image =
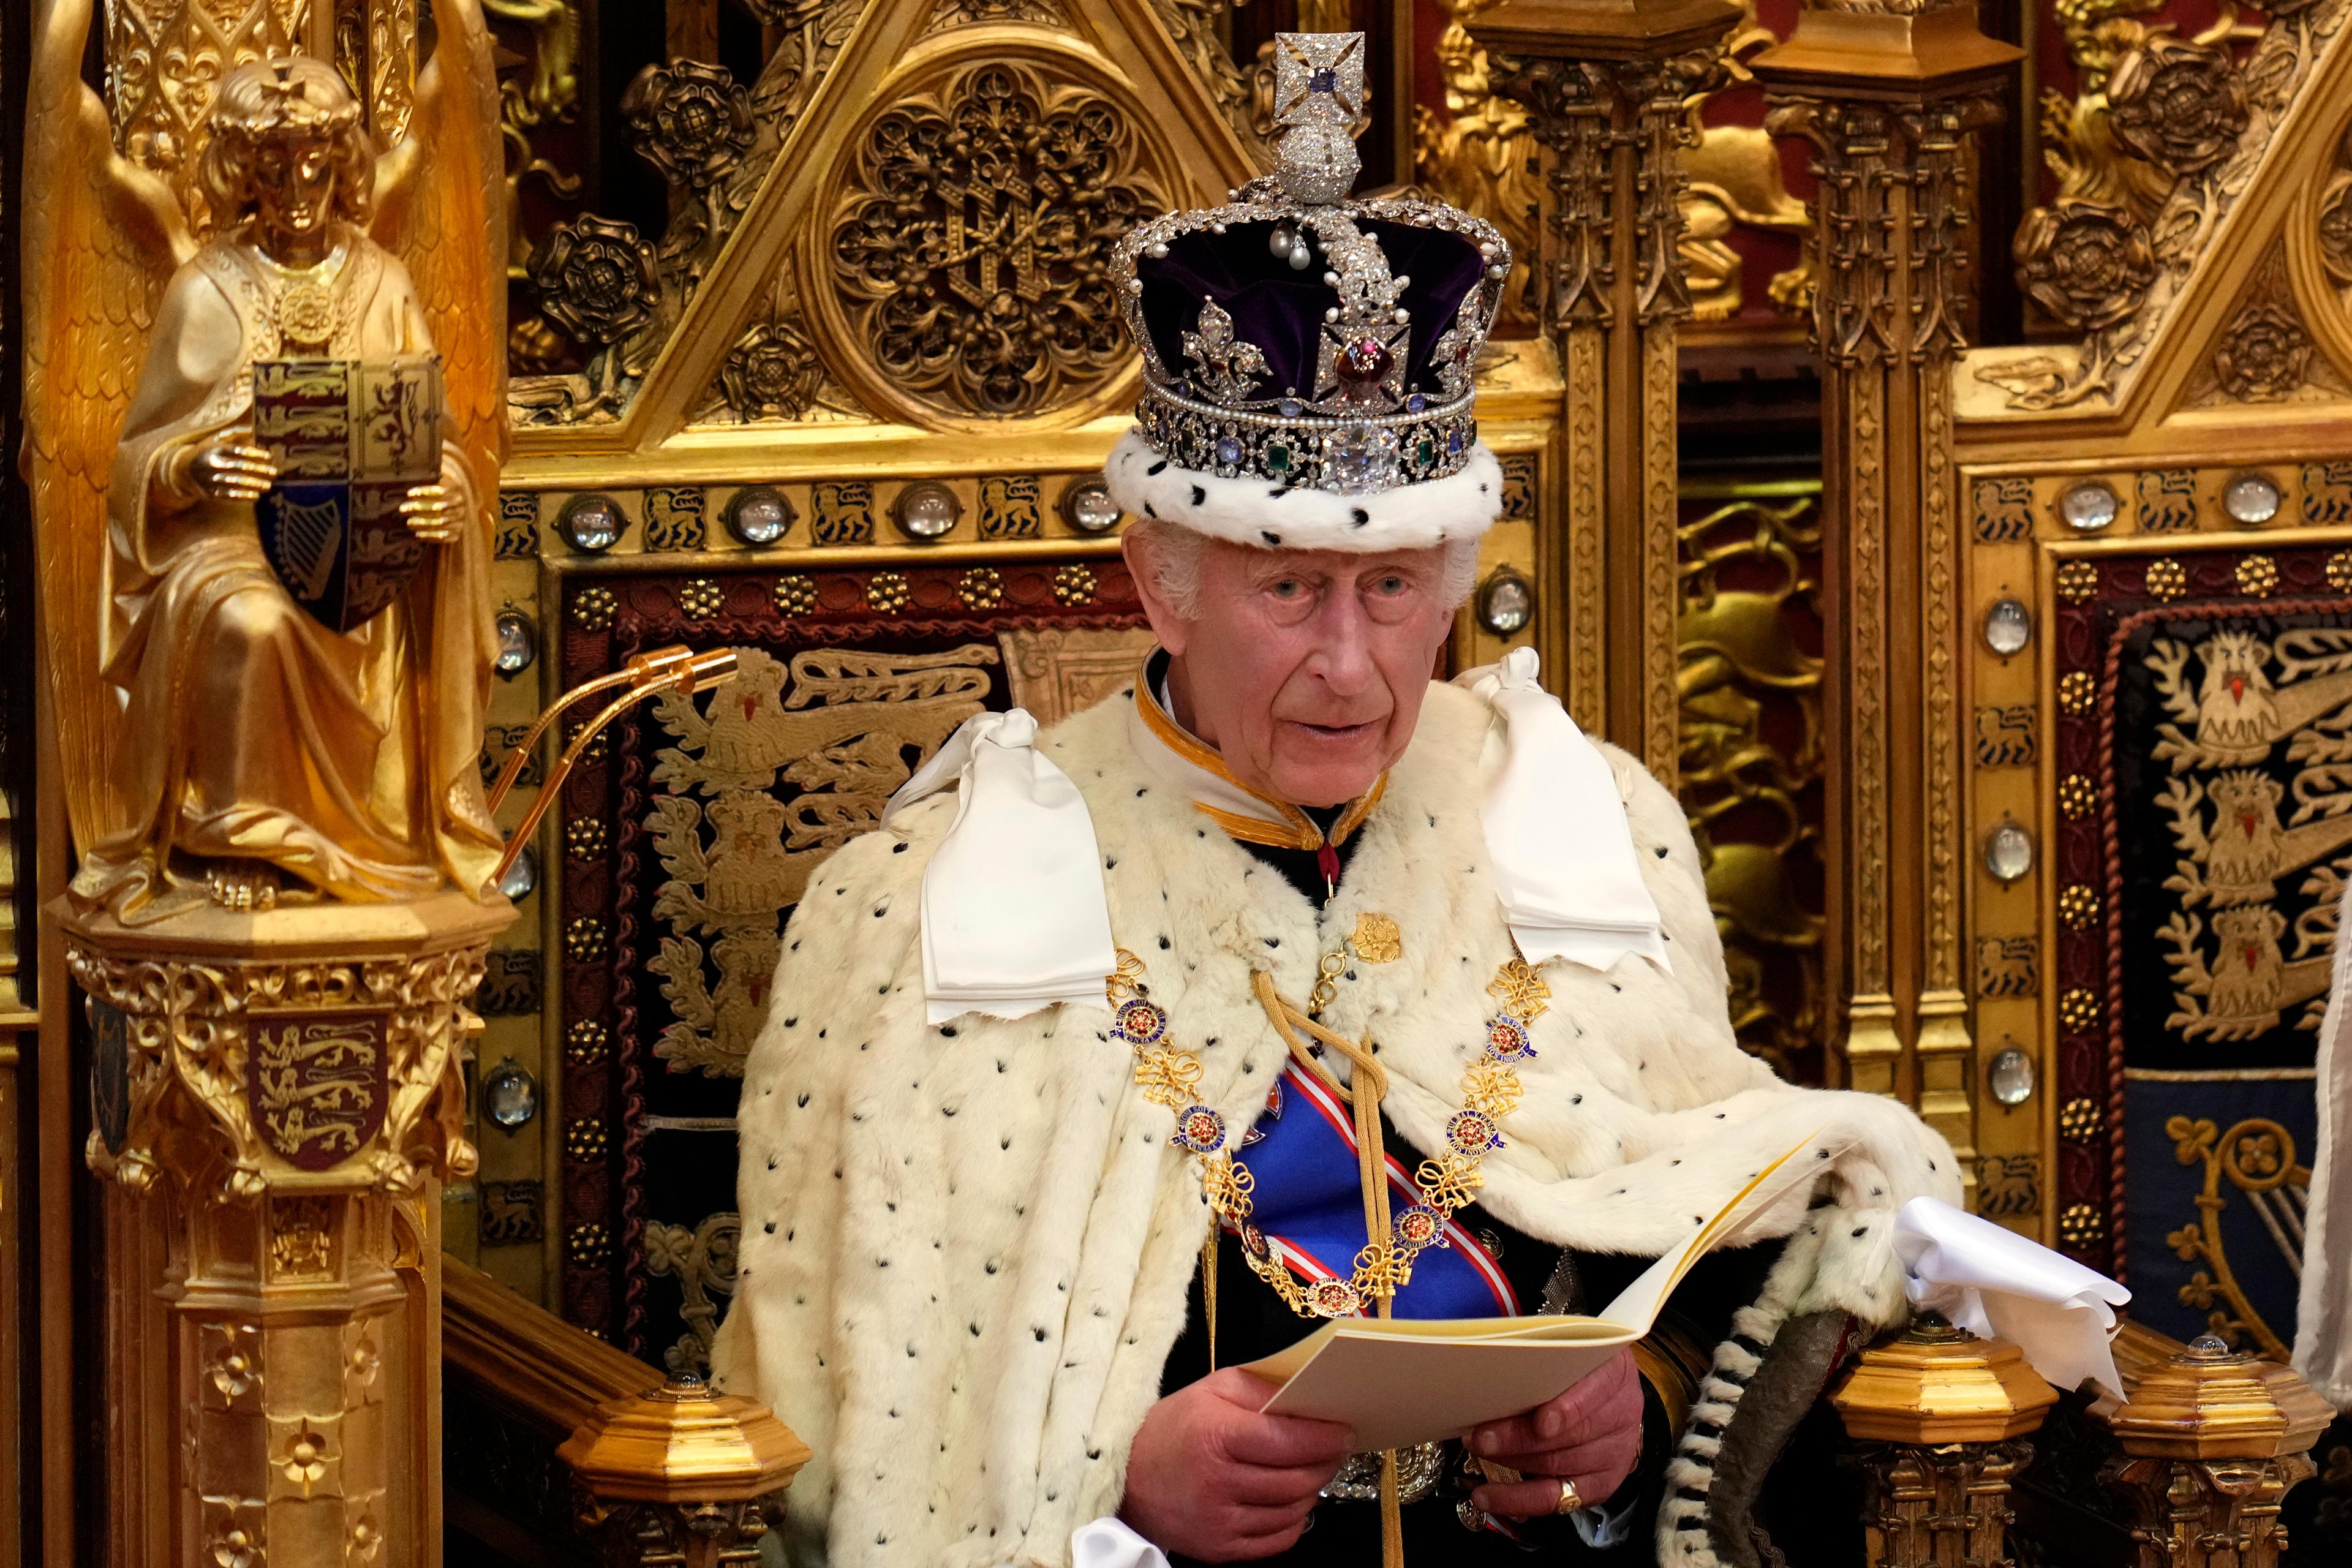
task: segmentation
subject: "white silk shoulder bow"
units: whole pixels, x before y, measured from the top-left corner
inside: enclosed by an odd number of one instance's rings
[[[1104,980],[1117,966],[1096,837],[1085,800],[1069,777],[1034,746],[1038,728],[1031,714],[1017,709],[970,718],[888,801],[881,819],[886,829],[900,811],[954,782],[959,787],[958,815],[925,869],[920,913],[928,1022],[937,1026],[972,1011],[1014,1019],[1062,1002],[1104,1005]]]
[[[1672,970],[1658,910],[1644,882],[1622,799],[1610,764],[1556,700],[1538,684],[1538,659],[1533,649],[1520,647],[1475,677],[1470,689],[1491,704],[1498,721],[1486,749],[1483,825],[1507,918],[1523,956],[1533,965],[1558,957],[1602,972],[1631,952]]]

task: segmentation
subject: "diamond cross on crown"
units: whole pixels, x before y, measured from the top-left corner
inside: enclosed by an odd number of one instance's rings
[[[1350,126],[1365,113],[1364,36],[1361,32],[1338,33],[1281,33],[1276,38],[1275,122],[1284,128],[1312,122]]]
[[[1345,201],[1361,167],[1352,139],[1366,112],[1363,33],[1277,33],[1275,52],[1275,121],[1284,131],[1276,145],[1276,179],[1286,194],[1297,202],[1324,205]]]

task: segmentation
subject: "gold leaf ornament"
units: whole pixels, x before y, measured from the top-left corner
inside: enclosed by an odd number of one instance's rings
[[[1401,931],[1396,921],[1388,915],[1366,910],[1360,914],[1348,942],[1358,960],[1368,964],[1383,964],[1398,961],[1402,955]]]

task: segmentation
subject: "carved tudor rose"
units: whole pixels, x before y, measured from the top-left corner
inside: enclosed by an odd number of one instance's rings
[[[732,346],[719,374],[725,404],[743,418],[799,418],[808,411],[824,377],[814,346],[790,322],[779,321],[757,323]]]
[[[2137,309],[2155,274],[2154,258],[2146,227],[2121,208],[2063,197],[2054,208],[2035,208],[2020,227],[2013,247],[2021,286],[2050,314],[2078,331],[2096,331],[2120,321]]]
[[[2241,79],[2226,49],[2153,33],[2118,64],[2106,84],[2111,124],[2117,139],[2132,151],[2180,177],[2209,167],[2225,157],[2236,145],[2247,121],[2247,106]]]
[[[2239,311],[2213,357],[2213,370],[2224,392],[2240,401],[2273,401],[2286,396],[2305,383],[2312,352],[2311,340],[2294,310],[2275,301],[2258,301]]]
[[[631,223],[585,216],[557,226],[530,261],[528,274],[541,294],[541,310],[559,326],[584,342],[614,343],[648,321],[660,296],[655,251]]]
[[[620,104],[634,133],[635,149],[671,183],[700,190],[730,173],[754,141],[756,129],[751,93],[723,68],[685,58],[645,67],[632,81]]]

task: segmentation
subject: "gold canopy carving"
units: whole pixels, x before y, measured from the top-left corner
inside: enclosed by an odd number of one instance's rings
[[[1071,429],[1123,407],[1133,374],[1110,322],[1093,320],[1093,259],[1134,215],[1209,198],[1255,173],[1211,86],[1189,63],[1191,49],[1223,46],[1173,27],[1193,13],[1177,1],[1114,0],[1072,10],[1066,26],[1033,17],[1034,5],[828,8],[810,23],[822,45],[774,105],[754,86],[755,141],[725,183],[728,230],[685,289],[656,278],[646,323],[617,337],[616,394],[593,423],[523,424],[510,475],[523,482],[603,483],[658,474],[709,477],[755,459],[773,474],[778,427],[824,426],[826,440],[867,439],[912,454],[927,430],[998,431],[1007,461],[1035,464],[1040,426]],[[1013,151],[1014,127],[1035,123],[1037,147],[976,179],[968,169],[953,191],[917,162],[960,114],[967,127]],[[1052,461],[1098,462],[1113,437],[1108,426],[1078,438]],[[907,204],[913,219],[875,202]]]
[[[1078,59],[1060,58],[1051,78],[1020,53],[983,42],[971,56],[932,56],[894,83],[852,131],[803,236],[803,275],[828,280],[809,300],[838,355],[843,374],[868,405],[929,426],[1108,411],[1130,402],[1139,371],[1129,353],[1108,267],[1111,248],[1129,227],[1169,208],[1175,167],[1149,119],[1136,115]]]

